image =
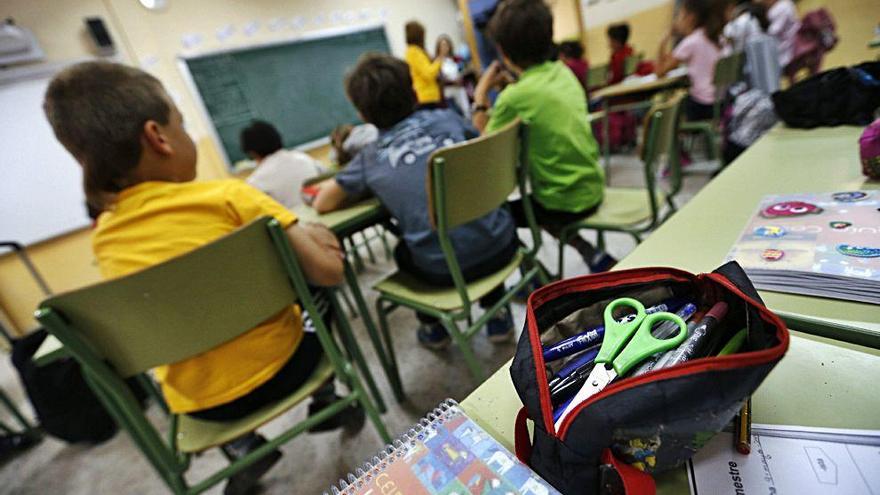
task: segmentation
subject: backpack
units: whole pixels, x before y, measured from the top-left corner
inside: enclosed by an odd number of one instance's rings
[[[785,68],[786,76],[793,77],[801,68],[807,68],[812,76],[818,72],[825,54],[834,48],[838,41],[835,23],[830,13],[824,7],[805,14],[796,35],[791,62]]]
[[[71,443],[83,442],[97,444],[108,440],[114,436],[118,428],[114,420],[99,401],[86,382],[79,364],[72,358],[66,357],[39,367],[31,360],[47,336],[46,330],[41,329],[21,338],[12,340],[12,362],[17,371],[43,430],[52,436]],[[147,394],[132,381],[128,381],[130,388],[143,405]]]
[[[865,126],[874,120],[874,112],[880,105],[880,62],[867,62],[856,66],[839,68],[823,72],[799,82],[784,91],[775,92],[772,97],[777,115],[790,127],[801,128],[811,128],[823,126],[852,125]]]

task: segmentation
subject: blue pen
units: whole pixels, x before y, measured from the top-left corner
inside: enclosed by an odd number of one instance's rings
[[[543,350],[543,355],[545,362],[551,362],[571,355],[582,351],[601,342],[604,335],[604,326],[600,325],[571,337],[562,340],[548,347]],[[646,314],[667,311],[672,312],[677,310],[687,303],[683,298],[674,298],[646,309]],[[635,317],[635,315],[629,315],[619,320],[622,324]]]
[[[670,337],[675,332],[678,327],[674,322],[665,322],[652,331],[652,335],[656,338],[661,340]],[[653,370],[655,366],[665,353],[660,353],[649,358],[631,373],[630,376],[639,376]],[[679,316],[686,321],[693,316],[697,309],[696,305],[689,303],[676,313]]]
[[[553,388],[581,367],[593,361],[600,350],[598,345],[590,349],[586,350],[583,354],[572,359],[556,373],[549,383],[549,388]]]

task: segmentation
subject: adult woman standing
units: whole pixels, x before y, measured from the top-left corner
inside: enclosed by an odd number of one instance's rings
[[[448,53],[437,53],[433,63],[425,50],[425,27],[417,21],[409,21],[405,27],[405,32],[407,47],[405,55],[405,60],[409,66],[415,92],[420,106],[442,106],[443,100],[438,79],[443,62]]]

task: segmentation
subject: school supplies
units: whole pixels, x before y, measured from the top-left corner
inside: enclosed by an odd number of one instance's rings
[[[647,315],[641,302],[632,298],[619,298],[607,305],[604,311],[605,333],[599,353],[595,360],[596,365],[591,372],[583,387],[577,393],[555,422],[555,427],[559,429],[563,420],[579,404],[602,390],[616,378],[623,375],[633,367],[652,355],[672,348],[680,344],[686,337],[686,324],[680,316],[666,312],[661,312]],[[652,330],[655,324],[668,321],[674,322],[677,326],[677,333],[665,339],[661,340],[652,335]],[[626,323],[619,323],[613,318],[614,310],[620,307],[630,307],[636,311],[636,318]]]
[[[521,462],[465,414],[454,400],[448,398],[407,432],[330,490],[333,495],[376,495],[380,494],[435,495],[457,493],[529,493],[555,495],[560,493]]]
[[[726,259],[738,261],[758,289],[880,304],[880,218],[877,213],[880,206],[880,191],[844,191],[832,193],[765,196]]]
[[[551,362],[575,354],[588,348],[600,342],[604,334],[604,326],[600,325],[580,333],[576,335],[562,340],[557,343],[544,348],[543,354],[545,362]],[[651,314],[663,311],[674,312],[686,304],[686,300],[679,298],[674,298],[656,305],[650,307],[645,310],[646,314]],[[623,324],[636,316],[634,315],[626,315],[617,321]]]
[[[725,316],[728,310],[728,305],[724,302],[718,302],[711,308],[699,323],[692,334],[679,346],[658,363],[656,369],[673,366],[699,356],[704,349],[704,344],[712,330]]]
[[[643,363],[632,372],[633,376],[637,376],[648,372],[654,369],[656,365],[665,353],[658,353],[641,362]],[[652,331],[652,335],[659,339],[665,339],[676,332],[678,328],[674,322],[665,322]],[[689,318],[694,315],[697,309],[696,305],[689,303],[677,312],[675,314],[680,317],[686,323]],[[686,328],[686,332],[685,339],[689,334]]]
[[[736,333],[722,348],[719,352],[717,356],[723,356],[733,354],[739,351],[745,341],[747,337],[748,330],[744,328]]]
[[[740,453],[746,455],[750,453],[751,449],[751,397],[746,401],[735,420],[735,427],[734,448]]]
[[[738,493],[753,494],[772,494],[870,495],[880,493],[880,470],[877,463],[880,458],[880,430],[857,430],[754,424],[752,430],[752,451],[750,455],[744,455],[731,448],[731,433],[721,433],[707,443],[688,464],[688,476],[692,494]]]
[[[548,384],[552,392],[561,382],[565,380],[575,372],[588,364],[592,363],[598,353],[598,345],[585,351],[580,355],[572,359],[564,366],[559,371],[550,381]]]

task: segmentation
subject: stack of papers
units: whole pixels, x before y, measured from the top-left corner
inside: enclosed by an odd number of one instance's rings
[[[726,259],[735,260],[742,266],[758,289],[880,304],[880,191],[844,191],[846,192],[765,196]]]
[[[756,425],[752,427],[751,453],[747,455],[739,454],[734,447],[731,433],[719,433],[703,447],[689,463],[688,470],[691,493],[695,495],[714,494],[772,494],[875,495],[880,493],[880,432],[875,431],[766,425]]]

